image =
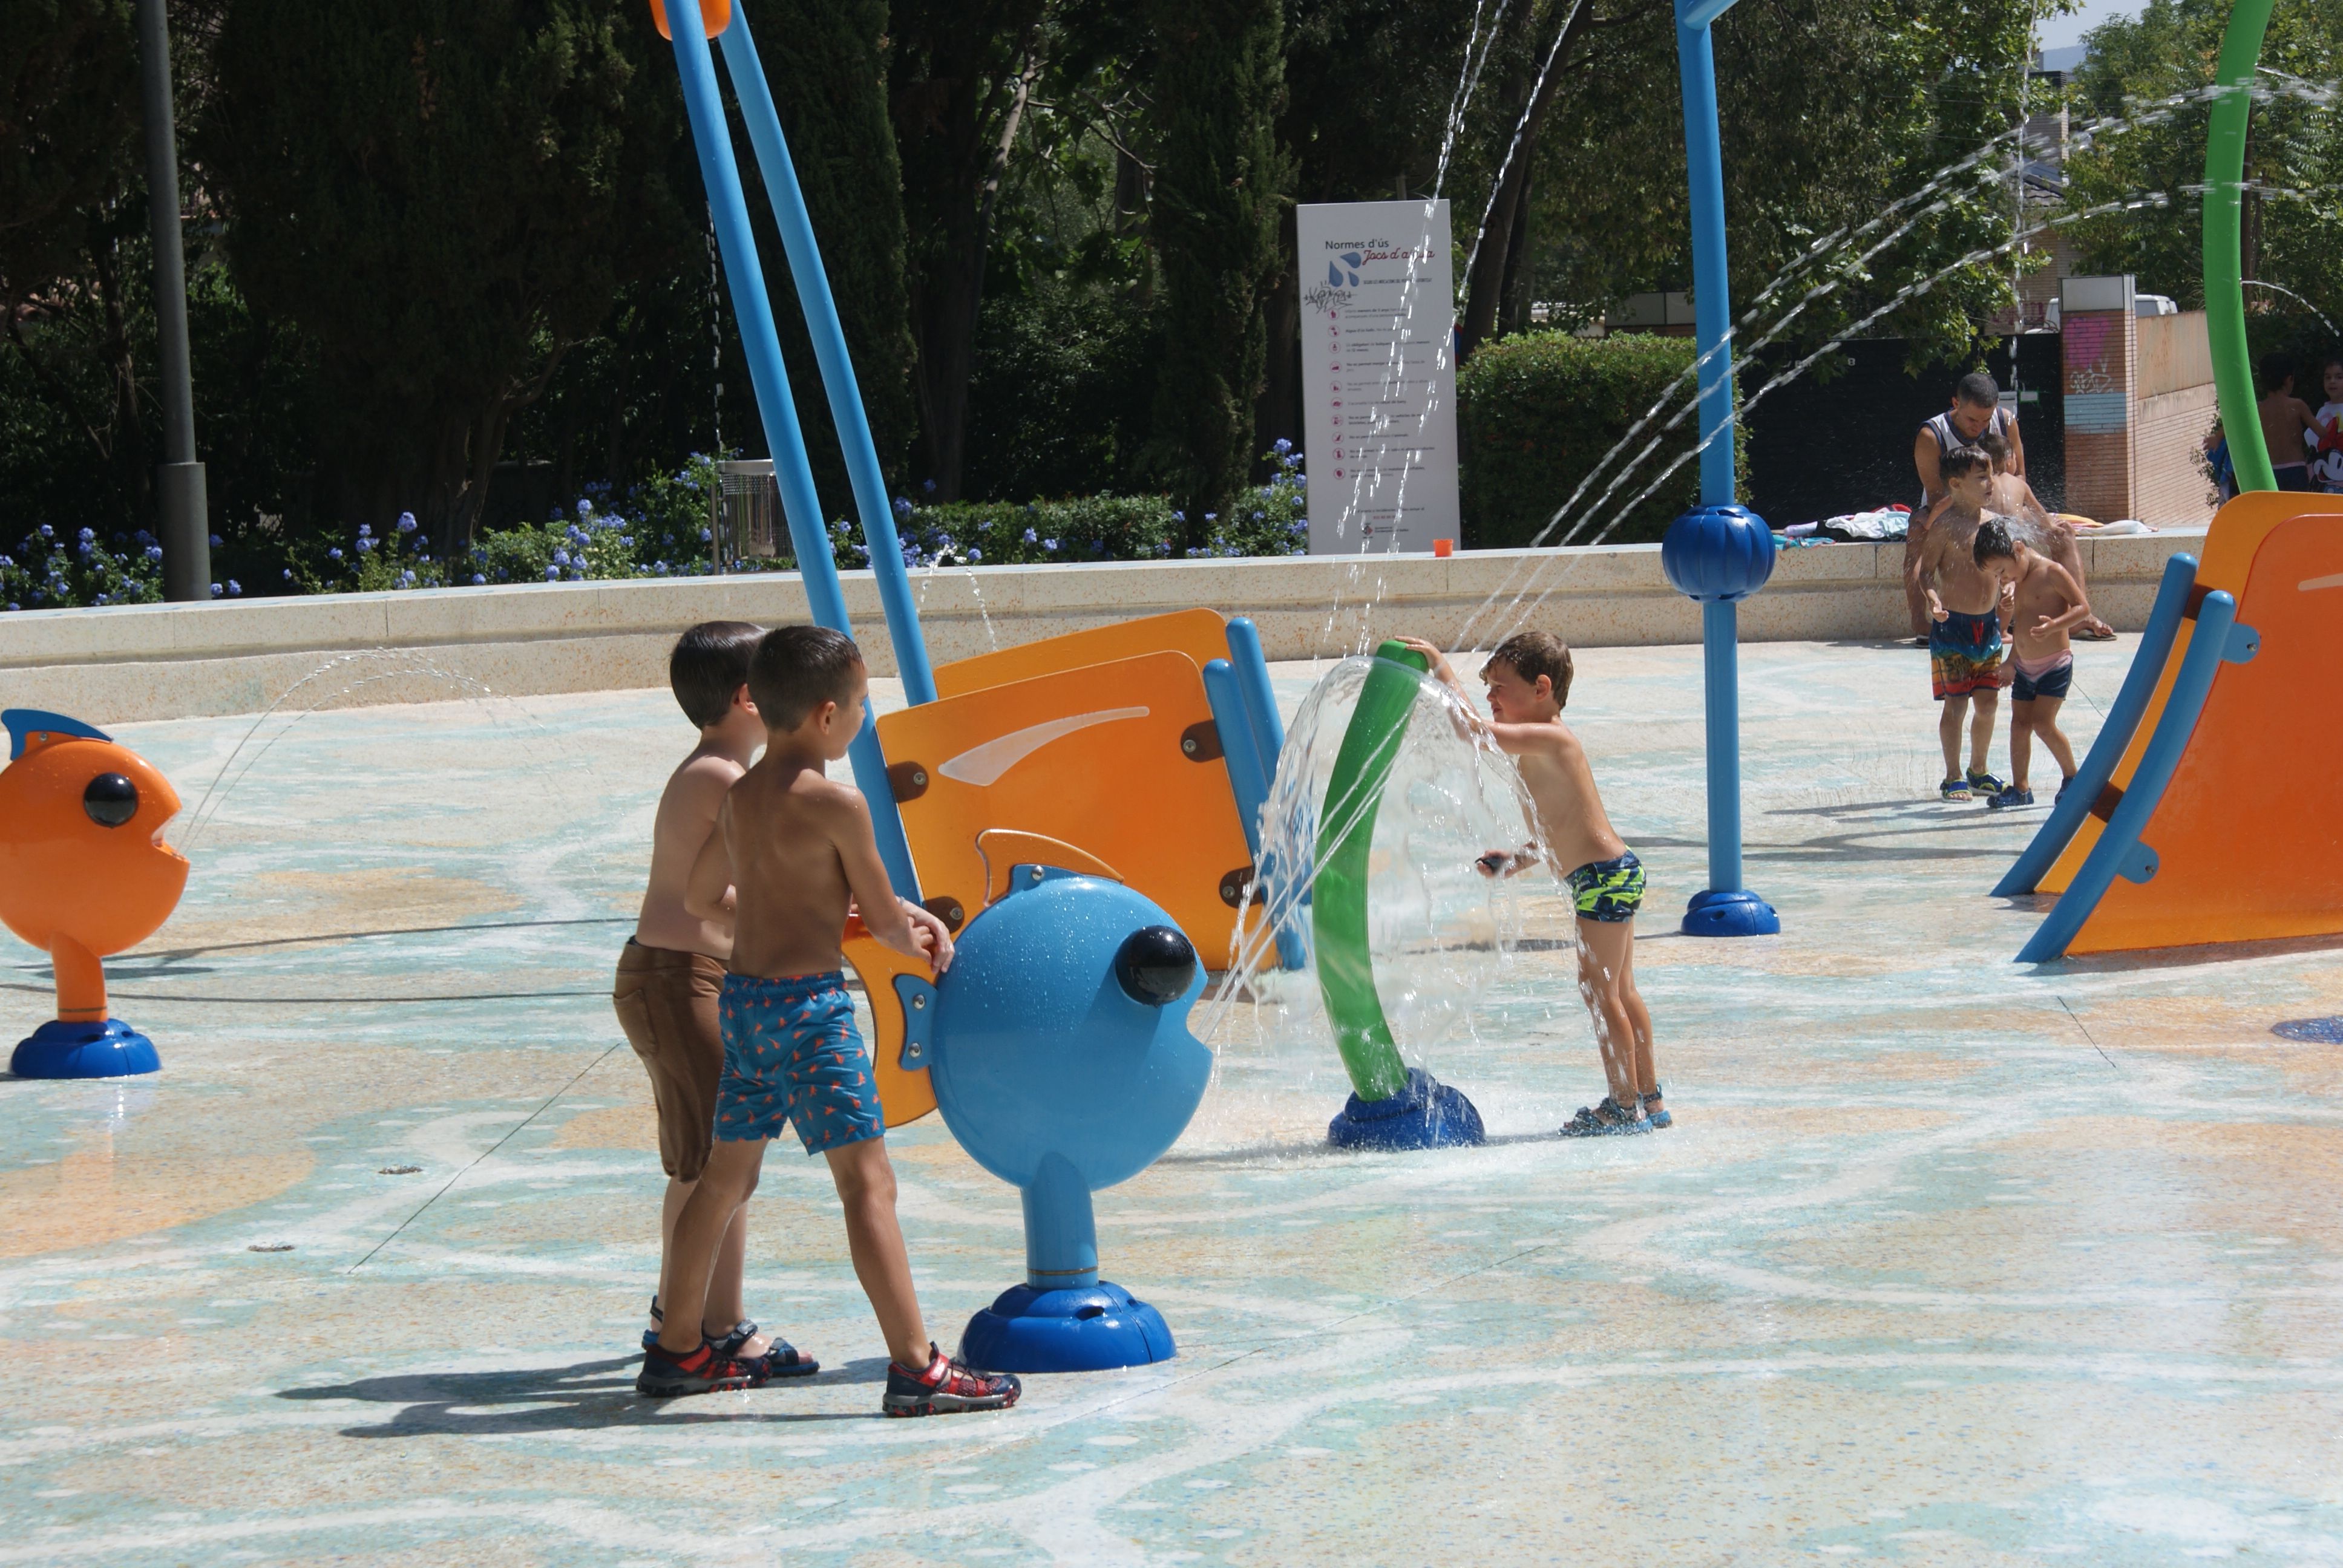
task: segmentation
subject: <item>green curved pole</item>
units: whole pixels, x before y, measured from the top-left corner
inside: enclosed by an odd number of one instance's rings
[[[2241,275],[2241,223],[2245,146],[2251,106],[2249,88],[2258,60],[2274,0],[2236,0],[2217,65],[2217,82],[2226,90],[2216,98],[2210,116],[2203,203],[2203,273],[2209,341],[2219,411],[2239,491],[2275,491],[2277,483],[2260,426],[2246,332]]]
[[[1313,942],[1322,997],[1351,1081],[1361,1101],[1383,1101],[1406,1085],[1406,1070],[1380,1004],[1368,943],[1367,879],[1375,817],[1428,663],[1396,640],[1380,645],[1336,757],[1322,816],[1312,901]]]

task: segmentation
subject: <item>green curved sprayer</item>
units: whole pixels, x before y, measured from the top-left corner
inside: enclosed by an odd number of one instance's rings
[[[1318,837],[1312,907],[1316,967],[1324,1006],[1353,1089],[1362,1101],[1385,1101],[1406,1086],[1407,1074],[1377,995],[1368,940],[1368,869],[1376,813],[1419,693],[1427,661],[1395,640],[1379,646],[1333,765]]]
[[[2217,64],[2217,82],[2226,90],[2215,101],[2209,119],[2202,219],[2203,271],[2210,350],[2216,379],[2217,404],[2240,491],[2269,491],[2278,488],[2272,465],[2263,440],[2247,343],[2241,280],[2241,222],[2246,142],[2251,107],[2249,94],[2272,8],[2272,0],[2237,0]]]

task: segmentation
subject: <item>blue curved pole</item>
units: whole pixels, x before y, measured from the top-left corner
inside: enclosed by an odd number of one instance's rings
[[[697,0],[667,0],[673,48],[726,279],[809,607],[817,623],[851,636],[851,628],[819,504],[764,283]],[[878,848],[898,895],[917,901],[920,893],[874,725],[867,712],[866,722],[849,750],[851,770],[871,809]]]
[[[2258,643],[2251,628],[2235,627],[2236,604],[2230,594],[2217,590],[2207,595],[2200,607],[2195,630],[2155,731],[2130,783],[2068,889],[2016,957],[2019,962],[2044,962],[2062,957],[2117,875],[2142,885],[2155,878],[2158,865],[2153,848],[2141,841],[2143,834],[2190,739],[2220,664],[2251,659]]]
[[[914,706],[935,701],[937,692],[880,467],[837,308],[806,206],[741,0],[733,0],[731,20],[719,41],[772,208],[840,438],[907,702]]]
[[[2007,897],[2032,894],[2098,799],[2135,732],[2167,663],[2194,583],[2197,563],[2192,556],[2178,553],[2168,558],[2155,602],[2124,681],[2073,781],[2066,787],[2036,836],[1992,890],[1992,896]]]

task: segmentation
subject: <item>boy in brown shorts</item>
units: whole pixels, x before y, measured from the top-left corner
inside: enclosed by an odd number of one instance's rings
[[[613,1000],[621,1026],[651,1080],[662,1163],[669,1179],[661,1217],[661,1269],[643,1342],[647,1351],[655,1343],[670,1291],[675,1222],[709,1159],[723,1057],[718,1003],[733,942],[730,919],[702,919],[687,911],[683,898],[690,872],[713,830],[725,793],[746,771],[766,732],[746,685],[749,663],[764,628],[742,622],[717,621],[693,626],[679,640],[670,656],[670,687],[685,714],[699,729],[699,741],[667,781],[655,818],[651,867],[636,929],[618,961]],[[770,1347],[741,1306],[746,1218],[737,1216],[720,1242],[699,1330],[730,1359],[763,1358]]]

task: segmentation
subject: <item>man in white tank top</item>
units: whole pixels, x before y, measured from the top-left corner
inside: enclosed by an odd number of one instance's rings
[[[1912,637],[1925,646],[1932,622],[1915,568],[1926,533],[1925,519],[1931,507],[1947,492],[1938,467],[1945,452],[1973,445],[1989,431],[2001,435],[2010,447],[2015,476],[2025,477],[2025,457],[2014,414],[2000,407],[1998,387],[1990,376],[1976,372],[1963,377],[1956,384],[1949,409],[1924,422],[1916,436],[1914,462],[1924,490],[1906,537],[1904,575]]]

